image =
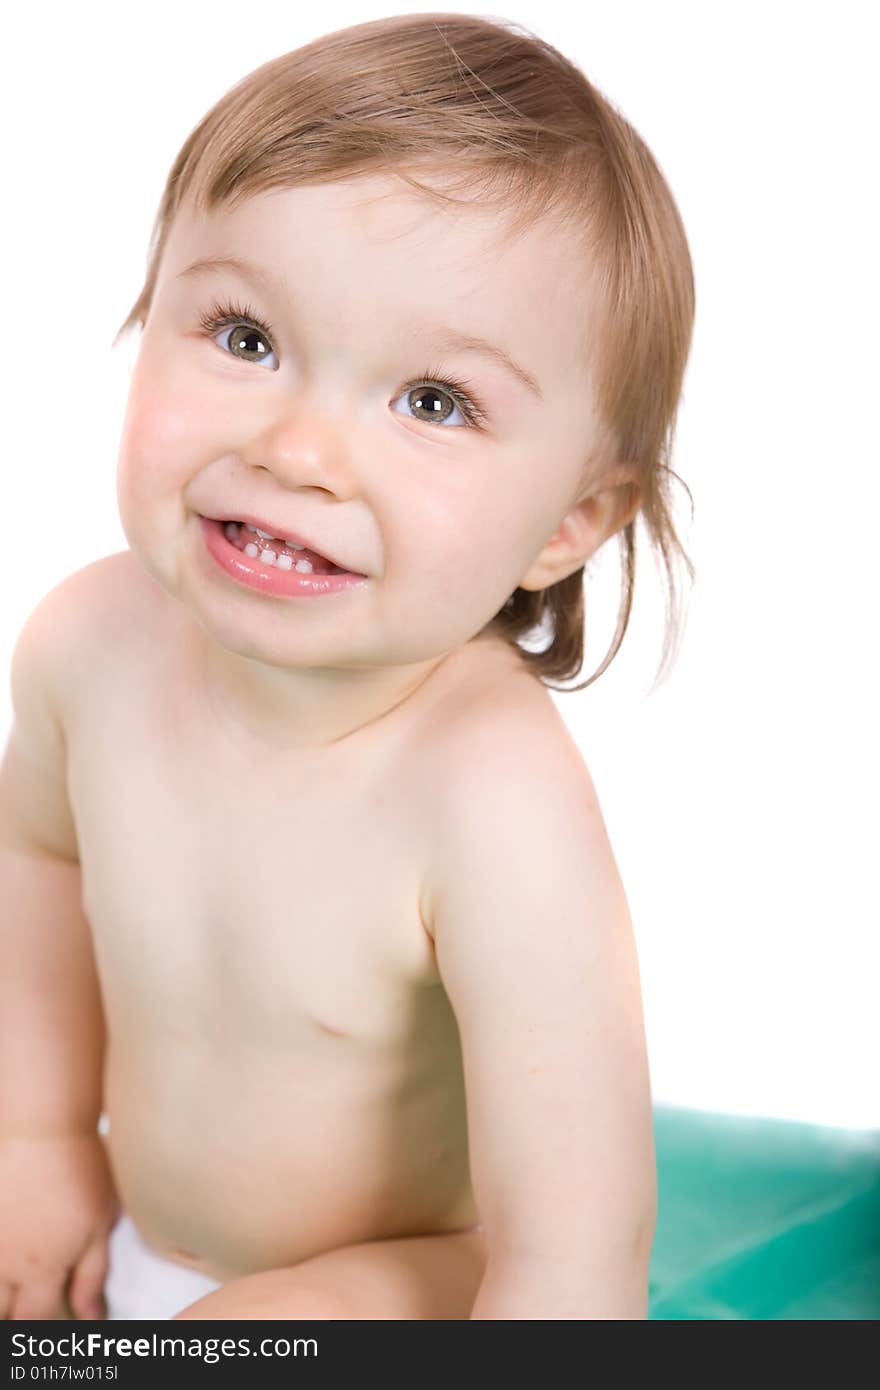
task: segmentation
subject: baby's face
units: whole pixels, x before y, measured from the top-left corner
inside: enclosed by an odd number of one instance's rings
[[[569,245],[538,227],[500,249],[498,216],[471,207],[439,212],[398,180],[371,180],[270,192],[204,220],[182,209],[170,235],[133,373],[119,459],[118,496],[125,536],[148,570],[228,649],[276,665],[387,665],[427,660],[464,644],[485,626],[533,566],[571,504],[597,431],[592,393],[581,344],[589,303]],[[281,598],[244,586],[221,569],[207,549],[200,517],[235,518],[245,514],[268,520],[277,535],[298,535],[365,580],[328,594]],[[479,337],[503,350],[534,384],[491,355],[442,341],[449,333]],[[195,261],[232,256],[255,267],[252,277],[232,267],[186,272]],[[217,305],[233,314],[226,326],[204,327]],[[263,327],[243,323],[241,309]]]

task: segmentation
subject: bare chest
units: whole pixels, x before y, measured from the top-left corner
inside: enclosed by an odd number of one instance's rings
[[[118,1034],[191,1036],[216,1047],[234,1033],[237,1049],[306,1042],[342,1033],[379,1046],[400,1036],[412,1011],[412,991],[438,980],[432,948],[419,912],[420,871],[424,862],[424,833],[414,778],[402,779],[392,761],[376,755],[365,763],[333,757],[281,762],[268,753],[250,761],[224,740],[192,699],[185,680],[172,680],[136,652],[99,678],[90,698],[80,701],[69,735],[69,786],[80,848],[84,909],[91,923],[106,1006]]]

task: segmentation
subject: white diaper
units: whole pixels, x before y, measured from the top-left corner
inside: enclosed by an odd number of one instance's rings
[[[186,1268],[160,1256],[146,1244],[128,1215],[123,1213],[117,1221],[109,1237],[109,1269],[105,1284],[105,1297],[108,1320],[168,1320],[197,1300],[221,1286],[218,1281],[200,1272]]]

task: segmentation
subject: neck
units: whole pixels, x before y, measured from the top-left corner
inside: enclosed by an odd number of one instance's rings
[[[422,693],[438,686],[442,673],[465,658],[467,650],[503,641],[487,627],[463,647],[417,663],[400,666],[333,668],[281,668],[249,658],[222,647],[197,624],[187,621],[182,651],[192,664],[192,678],[203,699],[208,716],[220,725],[225,735],[270,751],[316,750],[342,742],[413,709]]]

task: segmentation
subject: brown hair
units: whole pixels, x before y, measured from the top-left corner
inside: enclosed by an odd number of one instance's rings
[[[653,548],[662,556],[667,580],[666,631],[655,686],[664,674],[681,628],[673,556],[682,558],[693,581],[695,571],[676,534],[669,503],[669,459],[694,316],[694,284],[685,232],[671,191],[643,140],[570,60],[519,24],[463,14],[430,13],[393,16],[335,31],[260,66],[229,90],[190,133],[171,167],[154,224],[144,286],[115,339],[148,315],[164,247],[177,209],[186,197],[204,214],[264,191],[394,172],[427,198],[454,203],[474,197],[507,213],[513,235],[539,217],[576,235],[585,267],[599,288],[599,319],[584,327],[585,354],[594,353],[597,402],[604,433],[599,450],[585,463],[584,482],[613,459],[637,465],[639,509],[621,529],[622,591],[616,632],[603,662],[590,679],[566,690],[586,688],[607,668],[621,645],[630,618],[635,580],[635,520],[641,514]],[[581,672],[584,656],[583,567],[540,592],[517,588],[492,621],[540,679],[570,680]],[[445,193],[410,176],[412,169],[443,171]],[[537,651],[519,645],[544,627],[550,644]]]

